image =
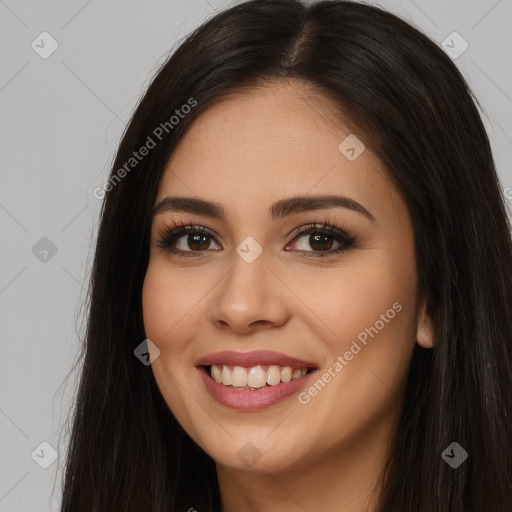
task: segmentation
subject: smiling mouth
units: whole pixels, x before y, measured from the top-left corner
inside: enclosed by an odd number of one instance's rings
[[[267,365],[258,365],[250,367],[237,366],[218,364],[212,365],[203,365],[203,367],[210,378],[228,388],[234,388],[242,390],[254,390],[266,387],[270,387],[300,379],[316,369],[309,367],[297,368],[293,368],[289,366]]]

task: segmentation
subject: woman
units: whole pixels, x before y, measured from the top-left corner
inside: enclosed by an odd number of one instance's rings
[[[296,0],[255,0],[221,12],[191,34],[160,69],[137,108],[122,139],[109,181],[94,194],[105,198],[91,283],[91,298],[83,368],[67,462],[62,512],[137,511],[307,511],[503,512],[512,510],[512,313],[512,246],[508,221],[486,134],[469,88],[453,63],[431,40],[400,19],[376,7],[345,1],[320,2],[307,6]]]

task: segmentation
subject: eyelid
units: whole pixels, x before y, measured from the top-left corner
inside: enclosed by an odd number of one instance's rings
[[[354,236],[340,223],[331,222],[326,216],[323,223],[319,223],[315,220],[311,223],[303,225],[293,230],[287,235],[288,240],[286,247],[292,242],[310,233],[320,233],[328,236],[341,244],[341,248],[324,251],[314,251],[296,250],[287,252],[296,252],[300,254],[308,254],[307,258],[313,258],[331,256],[352,248],[357,248],[358,243],[358,239]],[[212,249],[207,249],[203,251],[185,251],[178,249],[170,249],[171,242],[184,236],[195,233],[205,235],[214,241],[217,245],[222,246],[217,239],[217,234],[209,228],[200,224],[194,223],[190,219],[189,224],[174,221],[159,230],[159,238],[156,243],[157,246],[171,253],[186,257],[201,257],[201,253],[207,253],[212,251]],[[216,252],[220,249],[214,249]]]
[[[320,233],[333,239],[342,246],[337,249],[331,249],[327,251],[312,251],[296,250],[300,254],[306,254],[305,258],[313,258],[335,256],[344,251],[357,248],[359,244],[358,238],[350,234],[349,230],[342,226],[338,226],[326,219],[323,223],[312,222],[313,224],[302,226],[293,231],[293,235],[288,243],[295,242],[307,234]]]
[[[158,230],[156,243],[157,247],[169,250],[167,241],[169,241],[176,237],[179,238],[188,234],[203,234],[211,238],[219,245],[221,245],[217,240],[217,236],[214,231],[200,224],[196,224],[191,221],[186,225],[182,220],[180,223],[172,221],[170,226],[166,224]],[[184,253],[183,252],[193,253],[195,251],[183,251],[177,250],[176,252]]]

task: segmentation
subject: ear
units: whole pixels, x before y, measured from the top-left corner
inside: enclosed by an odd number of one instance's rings
[[[431,315],[427,306],[427,301],[423,300],[419,309],[418,321],[417,326],[416,336],[416,340],[419,345],[424,348],[433,348],[435,340],[434,339],[434,329],[433,320]]]

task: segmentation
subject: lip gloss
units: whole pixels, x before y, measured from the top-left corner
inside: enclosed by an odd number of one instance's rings
[[[316,373],[316,369],[302,377],[286,383],[282,382],[276,385],[263,387],[258,389],[245,389],[224,385],[217,382],[209,376],[206,369],[203,365],[197,368],[209,394],[222,405],[235,409],[246,411],[257,411],[273,405],[282,401],[298,392],[310,382],[310,377]]]

